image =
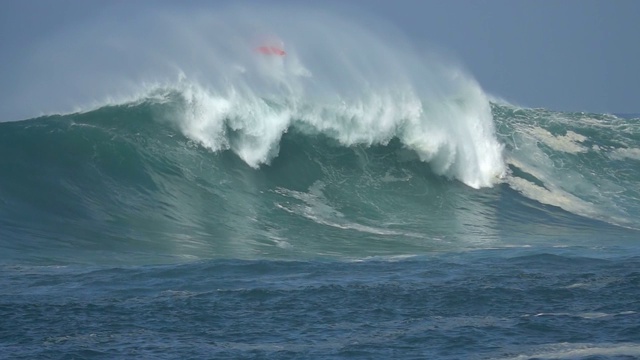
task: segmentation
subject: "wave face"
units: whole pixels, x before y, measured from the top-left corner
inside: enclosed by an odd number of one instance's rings
[[[443,172],[437,159],[425,162],[423,153],[397,135],[381,142],[348,142],[349,137],[370,136],[371,128],[357,134],[358,119],[335,114],[313,117],[318,122],[328,117],[328,127],[293,115],[281,119],[288,125],[275,136],[270,131],[250,132],[267,123],[268,107],[285,114],[284,105],[265,100],[256,111],[245,108],[246,114],[256,113],[256,118],[223,115],[218,132],[207,130],[211,117],[197,118],[202,105],[194,93],[166,90],[134,103],[104,107],[93,111],[0,124],[0,239],[4,261],[51,262],[158,262],[208,258],[269,258],[292,259],[327,257],[349,258],[422,254],[439,251],[544,245],[590,246],[609,241],[619,244],[637,239],[638,192],[638,137],[637,120],[627,120],[607,115],[557,113],[544,110],[519,109],[505,105],[492,104],[499,139],[509,169],[492,187],[476,189]],[[265,155],[264,161],[253,162],[252,151]],[[207,93],[200,95],[214,108]]]

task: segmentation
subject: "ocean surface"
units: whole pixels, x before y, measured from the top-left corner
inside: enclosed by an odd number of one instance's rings
[[[217,40],[226,53],[203,72],[199,62],[184,62],[176,79],[138,83],[134,92],[70,111],[54,111],[24,119],[0,119],[0,293],[0,359],[101,359],[124,358],[175,359],[235,358],[298,359],[640,359],[640,120],[639,116],[565,112],[520,107],[486,95],[471,76],[443,60],[422,61],[422,54],[394,42],[393,55],[376,34],[335,19],[332,31],[350,35],[338,39],[326,34],[326,18],[307,17],[298,24],[306,33],[276,28],[277,37],[259,40],[286,51],[286,55],[263,54]],[[151,78],[169,70],[150,65]],[[299,38],[313,39],[314,48]]]

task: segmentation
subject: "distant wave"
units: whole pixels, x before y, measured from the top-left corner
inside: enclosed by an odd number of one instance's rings
[[[637,163],[640,159],[640,123],[633,119],[628,119],[606,114],[574,113],[555,112],[543,109],[529,109],[505,105],[493,105],[493,112],[496,119],[498,136],[506,148],[505,159],[510,171],[505,180],[510,186],[528,197],[546,204],[554,205],[573,213],[637,229],[640,225],[634,218],[639,211],[638,202],[640,195],[637,185],[640,179]]]

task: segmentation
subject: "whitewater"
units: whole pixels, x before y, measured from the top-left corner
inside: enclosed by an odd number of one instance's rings
[[[640,356],[639,248],[640,224],[640,122],[638,116],[555,111],[517,106],[490,96],[460,64],[429,49],[418,48],[391,25],[366,15],[356,21],[347,15],[298,8],[232,7],[213,12],[161,8],[124,22],[117,7],[90,22],[50,35],[15,72],[24,79],[11,98],[3,99],[0,127],[0,358],[259,358],[630,359]],[[257,51],[262,45],[282,49],[284,56]]]

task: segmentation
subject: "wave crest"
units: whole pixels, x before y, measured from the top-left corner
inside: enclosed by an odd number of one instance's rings
[[[324,134],[347,146],[383,144],[396,137],[407,147],[413,150],[439,174],[458,179],[473,188],[491,186],[505,171],[501,145],[496,139],[489,101],[477,83],[460,69],[435,55],[418,52],[394,29],[378,20],[374,29],[328,12],[269,6],[251,8],[231,7],[217,11],[157,10],[113,28],[114,12],[80,29],[60,35],[38,49],[35,62],[47,60],[36,67],[52,75],[49,85],[71,93],[59,94],[51,90],[44,98],[51,102],[56,97],[78,99],[74,105],[83,102],[82,98],[132,98],[127,93],[138,94],[138,99],[149,95],[149,86],[177,91],[182,105],[179,112],[170,114],[187,136],[213,150],[231,149],[253,168],[269,163],[277,154],[281,136],[292,127]],[[279,43],[286,56],[274,56],[254,50],[266,41]],[[87,83],[87,79],[104,80]]]

